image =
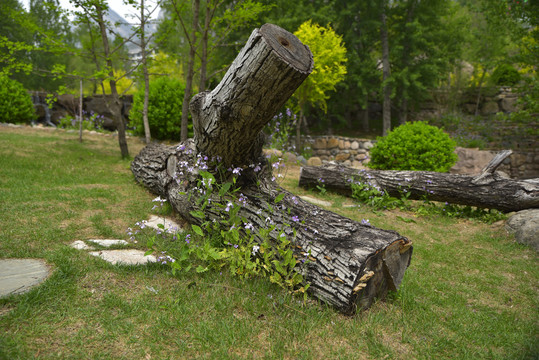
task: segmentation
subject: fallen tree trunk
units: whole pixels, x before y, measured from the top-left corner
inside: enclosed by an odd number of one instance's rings
[[[254,230],[267,228],[270,222],[278,231],[269,232],[269,241],[278,245],[280,233],[284,232],[290,240],[297,260],[307,259],[304,265],[296,268],[310,285],[309,292],[314,296],[334,306],[346,314],[352,314],[358,309],[367,309],[376,298],[384,298],[388,291],[399,287],[412,255],[411,242],[397,233],[365,225],[320,208],[298,198],[276,185],[272,175],[272,168],[261,154],[262,141],[260,131],[301,83],[312,69],[312,54],[293,35],[273,25],[266,24],[259,30],[255,30],[217,88],[194,97],[190,106],[194,120],[195,138],[172,147],[161,145],[149,145],[136,156],[131,167],[136,179],[154,193],[167,198],[176,211],[190,223],[199,225],[208,220],[220,221],[223,207],[231,198],[224,198],[216,194],[212,196],[210,204],[204,208],[205,220],[192,215],[203,208],[196,200],[201,196],[198,188],[200,161],[203,157],[216,158],[226,167],[234,165],[242,172],[238,180],[244,200],[233,205],[240,206],[238,215],[253,225]],[[265,239],[257,234],[255,240],[261,242]]]
[[[426,198],[430,200],[499,210],[507,212],[539,207],[539,179],[521,180],[508,179],[495,172],[496,167],[512,152],[508,151],[498,154],[485,168],[479,176],[473,176],[421,171],[393,171],[359,170],[337,165],[329,165],[318,167],[302,167],[300,176],[299,185],[308,188],[315,187],[320,184],[321,178],[326,189],[335,191],[347,195],[352,195],[352,182],[369,183],[382,189],[392,196],[401,197],[404,191],[410,192],[409,199],[422,199]]]

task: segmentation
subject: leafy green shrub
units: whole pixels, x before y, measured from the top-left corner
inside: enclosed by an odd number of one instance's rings
[[[391,170],[415,170],[443,172],[447,171],[454,165],[457,160],[457,156],[454,152],[456,145],[454,141],[442,130],[436,127],[428,125],[424,122],[416,122],[412,123],[407,123],[393,130],[384,138],[379,137],[377,142],[370,152],[371,160],[369,166],[374,169]]]
[[[150,83],[148,115],[148,119],[152,138],[159,139],[179,139],[181,131],[181,121],[182,103],[184,94],[185,86],[181,81],[172,78],[162,77]],[[130,112],[130,124],[134,129],[135,134],[140,135],[144,135],[144,130],[142,114],[144,99],[144,89],[141,89],[135,94],[132,108]]]
[[[15,123],[27,123],[35,118],[35,110],[30,96],[20,83],[5,76],[0,76],[0,122]]]
[[[520,81],[521,77],[518,71],[512,66],[508,64],[500,64],[494,71],[491,76],[490,80],[494,85],[503,86],[511,86],[516,84]]]

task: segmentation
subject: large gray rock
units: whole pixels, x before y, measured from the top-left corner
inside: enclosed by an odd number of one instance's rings
[[[509,218],[506,223],[506,230],[509,232],[514,234],[517,242],[528,245],[539,252],[539,209],[526,209],[518,212]]]
[[[456,164],[451,168],[449,172],[455,174],[460,174],[473,175],[480,174],[482,169],[494,158],[495,154],[494,152],[475,149],[471,149],[467,148],[457,147],[454,152],[458,155],[458,160]]]

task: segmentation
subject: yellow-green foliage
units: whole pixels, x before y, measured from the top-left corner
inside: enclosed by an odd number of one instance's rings
[[[326,112],[327,108],[326,100],[329,99],[328,91],[335,90],[335,85],[344,79],[347,72],[346,67],[346,49],[340,36],[328,25],[326,28],[314,23],[310,20],[303,23],[294,34],[305,44],[309,46],[314,58],[314,68],[312,72],[309,76],[293,95],[297,100],[300,108],[306,103],[310,103]]]
[[[182,81],[184,76],[182,66],[177,60],[163,52],[160,51],[151,59],[149,69],[150,76],[152,80],[156,78],[164,75],[170,78],[173,78]]]
[[[116,80],[116,84],[117,90],[119,94],[134,94],[137,90],[135,86],[133,81],[125,76],[125,71],[121,70],[114,70],[114,78],[118,80]],[[103,83],[105,90],[106,95],[111,93],[110,84],[108,80],[105,80]]]

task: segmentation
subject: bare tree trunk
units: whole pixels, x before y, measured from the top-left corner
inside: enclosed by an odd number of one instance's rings
[[[79,142],[82,143],[82,134],[83,110],[82,112],[83,104],[83,82],[81,78],[80,83],[80,92],[79,111],[79,122],[80,120],[79,127]]]
[[[340,166],[302,167],[299,183],[301,187],[313,188],[317,185],[320,178],[324,180],[324,188],[348,195],[352,195],[351,182],[370,183],[380,187],[392,196],[400,197],[405,189],[410,195],[409,199],[422,199],[426,196],[429,200],[501,210],[507,212],[539,207],[539,179],[525,180],[516,180],[504,178],[493,171],[510,152],[503,152],[498,156],[477,176],[458,175],[443,173],[420,171],[393,171],[359,170]]]
[[[479,108],[481,96],[482,86],[483,81],[485,76],[486,76],[487,68],[484,68],[478,85],[478,91],[476,103],[475,112],[475,116],[479,115]]]
[[[126,138],[125,128],[121,112],[122,105],[119,96],[116,85],[116,81],[114,77],[113,66],[111,58],[111,54],[107,35],[107,31],[103,17],[103,10],[100,5],[95,5],[98,20],[98,24],[100,28],[106,62],[108,69],[108,74],[110,78],[109,82],[111,90],[112,100],[112,104],[105,100],[105,103],[113,116],[118,133],[118,139],[122,158],[129,157],[129,153]]]
[[[386,17],[385,0],[382,6],[380,36],[381,34],[382,54],[383,76],[384,85],[383,88],[383,136],[386,136],[391,129],[391,101],[390,97],[391,93],[391,89],[387,81],[390,77],[389,49]]]
[[[296,121],[296,128],[295,147],[295,151],[299,153],[301,153],[302,148],[301,135],[301,126],[304,121],[304,114],[303,105],[301,105],[299,115]]]
[[[201,210],[197,200],[198,173],[185,170],[194,168],[199,156],[218,157],[225,169],[232,166],[243,168],[242,174],[237,183],[247,200],[237,215],[250,222],[258,229],[266,228],[268,218],[292,241],[296,259],[309,259],[305,266],[296,269],[302,273],[312,295],[336,307],[346,314],[352,314],[358,309],[368,308],[376,298],[384,298],[388,291],[397,289],[409,264],[412,252],[411,242],[395,232],[382,230],[353,221],[300,200],[276,185],[272,178],[271,168],[262,153],[262,129],[310,73],[313,65],[312,54],[295,36],[274,25],[266,24],[252,33],[247,43],[236,58],[221,82],[213,91],[199,94],[192,99],[190,106],[193,117],[195,138],[172,147],[153,144],[142,150],[132,163],[132,170],[136,179],[155,193],[167,198],[174,208],[187,220],[193,224],[221,218],[220,204],[224,205],[228,200],[215,195],[210,204],[204,208],[205,220],[194,217],[192,212]],[[280,193],[285,197],[279,202],[282,212],[272,210]],[[277,232],[271,232],[268,241],[275,243],[279,241]],[[256,175],[250,164],[259,164],[262,170]],[[264,238],[257,234],[256,240],[262,242]],[[295,221],[296,216],[302,221]]]
[[[143,123],[145,134],[145,141],[148,145],[151,141],[151,133],[150,129],[148,116],[149,98],[149,76],[147,63],[146,44],[145,32],[146,18],[144,13],[145,7],[144,0],[141,0],[141,16],[140,21],[141,25],[140,39],[141,57],[143,73],[144,81],[144,96],[143,111],[142,115],[143,119]]]
[[[202,92],[206,90],[207,63],[208,61],[208,35],[211,19],[212,13],[211,8],[209,3],[206,4],[204,23],[204,26],[202,34],[201,45],[201,57],[200,55],[201,62],[200,73],[199,88],[199,92]]]
[[[408,99],[403,88],[401,96],[400,108],[399,117],[399,124],[403,125],[407,122],[408,110]],[[402,67],[407,68],[410,62],[410,42],[407,38],[405,33],[405,39],[403,47],[402,56]],[[406,18],[406,24],[412,23],[415,8],[417,4],[417,2],[413,0],[409,2],[409,5]]]
[[[406,98],[402,98],[401,103],[401,105],[399,115],[399,123],[400,125],[404,125],[407,121],[408,109],[408,101]]]
[[[368,103],[369,98],[368,93],[365,97],[365,105],[363,109],[361,111],[361,126],[362,130],[366,133],[370,131],[369,120],[369,101]]]
[[[192,31],[190,37],[190,46],[188,66],[188,70],[186,76],[186,84],[184,96],[182,105],[181,128],[181,140],[184,141],[188,138],[188,124],[189,120],[188,118],[189,104],[191,96],[192,90],[192,86],[194,74],[194,66],[196,51],[196,35],[198,23],[200,3],[200,0],[193,0],[193,10],[194,12],[192,26]],[[187,37],[189,35],[186,33]]]

